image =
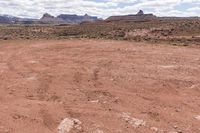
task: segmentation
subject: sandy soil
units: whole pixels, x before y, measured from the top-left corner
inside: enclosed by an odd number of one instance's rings
[[[53,41],[15,41],[0,42],[0,133],[63,133],[67,132],[74,133],[172,133],[200,133],[200,48],[194,47],[185,47],[166,45],[141,44],[132,42],[120,41],[71,40]]]

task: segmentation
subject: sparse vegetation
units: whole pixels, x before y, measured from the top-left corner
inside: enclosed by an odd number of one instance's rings
[[[174,42],[178,43],[179,42],[189,41],[192,43],[199,44],[200,36],[200,22],[197,20],[179,20],[169,21],[159,21],[139,22],[141,23],[135,22],[105,22],[87,23],[83,23],[79,25],[21,25],[16,25],[0,26],[0,39],[30,39],[52,39],[82,38],[102,39],[125,40],[140,41],[163,42]]]

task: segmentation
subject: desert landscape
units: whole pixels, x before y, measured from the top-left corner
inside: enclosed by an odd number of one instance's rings
[[[30,24],[26,25],[22,24],[0,25],[0,40],[27,40],[54,39],[58,40],[63,39],[73,39],[71,38],[80,39],[84,38],[91,39],[95,39],[118,40],[125,40],[139,42],[165,43],[173,45],[182,45],[186,46],[195,44],[196,45],[200,45],[200,19],[192,19],[177,19],[157,20],[159,19],[144,21],[134,21],[130,20],[126,21],[110,21],[104,20],[106,21],[88,22],[83,22],[79,24]]]
[[[157,17],[152,14],[145,14],[140,10],[137,15],[119,16],[112,16],[106,20],[102,20],[88,15],[81,16],[71,15],[62,15],[55,17],[45,13],[40,20],[22,20],[18,18],[12,21],[2,19],[2,22],[8,22],[0,25],[0,80],[0,133],[114,133],[200,133],[200,18],[164,17]]]

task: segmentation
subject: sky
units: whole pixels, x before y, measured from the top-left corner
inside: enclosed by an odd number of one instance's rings
[[[56,16],[60,14],[75,14],[82,15],[87,14],[100,17],[101,18],[106,18],[113,15],[136,14],[140,9],[147,13],[152,13],[158,16],[200,16],[200,0],[0,0],[0,14],[18,16],[18,17],[35,18],[40,18],[44,13],[48,13],[52,15]]]

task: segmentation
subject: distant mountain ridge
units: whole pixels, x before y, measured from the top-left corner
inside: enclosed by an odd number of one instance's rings
[[[37,21],[37,19],[23,18],[13,16],[9,15],[0,15],[0,24],[31,24]]]
[[[40,19],[22,18],[9,15],[0,15],[0,24],[80,24],[86,22],[98,22],[103,20],[104,19],[99,18],[95,16],[90,16],[87,14],[80,16],[82,15],[70,14],[61,14],[55,17],[47,13],[45,13]],[[183,20],[192,19],[196,19],[200,20],[200,17],[158,17],[153,14],[146,14],[141,10],[136,14],[127,15],[115,16],[111,16],[104,20],[104,21],[106,22],[121,21],[143,22],[148,21],[152,21],[156,20],[160,21],[171,20]]]
[[[19,18],[13,16],[7,15],[0,15],[0,23],[3,24],[11,24],[18,20]]]
[[[80,16],[75,14],[70,15],[72,14],[61,14],[56,17],[53,16],[47,13],[45,13],[39,21],[42,23],[46,23],[61,24],[78,24],[84,22],[94,22],[99,20],[99,18],[95,16],[90,16],[86,14],[84,16]]]
[[[56,17],[53,16],[47,13],[46,13],[39,19],[34,19],[22,18],[6,15],[0,15],[0,24],[79,24],[83,22],[94,22],[100,20],[102,20],[95,16],[90,16],[86,14],[82,16],[81,16],[74,14],[73,15],[69,14],[61,14]]]
[[[60,14],[62,15],[57,16],[57,18],[63,20],[68,23],[78,23],[87,22],[85,21],[89,22],[93,22],[99,20],[98,17],[94,16],[90,16],[86,14],[84,16],[72,15],[64,14]]]

